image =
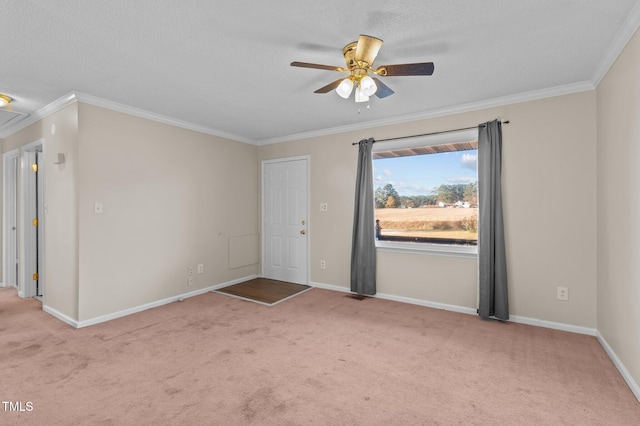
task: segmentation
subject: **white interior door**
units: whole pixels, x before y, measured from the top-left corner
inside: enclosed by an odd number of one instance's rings
[[[267,278],[301,284],[308,284],[308,158],[301,159],[286,159],[275,161],[263,162],[263,276]]]

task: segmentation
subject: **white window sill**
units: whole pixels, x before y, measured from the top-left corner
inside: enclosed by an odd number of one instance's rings
[[[470,258],[477,258],[477,246],[462,246],[439,244],[404,242],[376,241],[376,249],[381,251],[396,252],[419,254],[424,254],[442,256]]]

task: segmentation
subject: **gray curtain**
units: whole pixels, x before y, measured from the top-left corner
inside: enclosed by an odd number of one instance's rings
[[[376,263],[374,206],[373,193],[372,148],[375,141],[371,138],[359,141],[359,151],[357,171],[355,199],[351,262],[351,291],[364,295],[374,295],[376,291]]]
[[[479,283],[479,303],[478,314],[483,318],[495,317],[502,320],[509,320],[506,260],[503,219],[501,185],[501,167],[502,135],[501,122],[497,120],[479,125],[478,154],[478,173],[479,181],[478,186],[479,206],[478,229]]]

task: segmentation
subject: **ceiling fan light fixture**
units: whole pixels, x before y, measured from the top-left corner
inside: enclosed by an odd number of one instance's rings
[[[345,99],[347,99],[350,95],[353,89],[353,85],[354,85],[353,81],[349,78],[344,78],[341,82],[336,89],[336,93],[341,97]]]
[[[360,82],[360,88],[363,95],[368,97],[374,95],[377,90],[377,86],[375,82],[371,77],[367,75],[367,76],[363,77]]]
[[[327,65],[295,61],[291,62],[291,66],[349,73],[348,77],[338,79],[318,89],[313,93],[327,93],[335,90],[339,96],[345,99],[349,98],[355,87],[355,102],[367,102],[370,96],[376,95],[380,100],[396,93],[377,77],[398,76],[431,76],[434,71],[434,62],[428,62],[382,65],[374,69],[373,64],[384,41],[375,37],[361,34],[356,42],[351,42],[344,47],[342,52],[345,60],[346,67],[339,67]]]
[[[359,103],[361,102],[365,102],[369,101],[369,96],[366,96],[362,91],[361,87],[359,86],[357,86],[355,92],[355,102]]]
[[[0,94],[0,108],[3,108],[7,106],[11,103],[12,99],[12,98],[6,95],[2,94]]]

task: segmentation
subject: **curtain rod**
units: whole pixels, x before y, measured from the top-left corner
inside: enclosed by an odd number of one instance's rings
[[[428,136],[434,135],[454,132],[467,130],[478,129],[478,125],[473,127],[471,127],[456,129],[442,131],[423,134],[405,136],[394,138],[382,139],[378,140],[374,140],[374,144],[376,142],[391,141],[404,139],[409,138]],[[509,120],[501,122],[503,124],[509,124],[510,122]],[[351,145],[358,145],[360,142],[355,142]]]

